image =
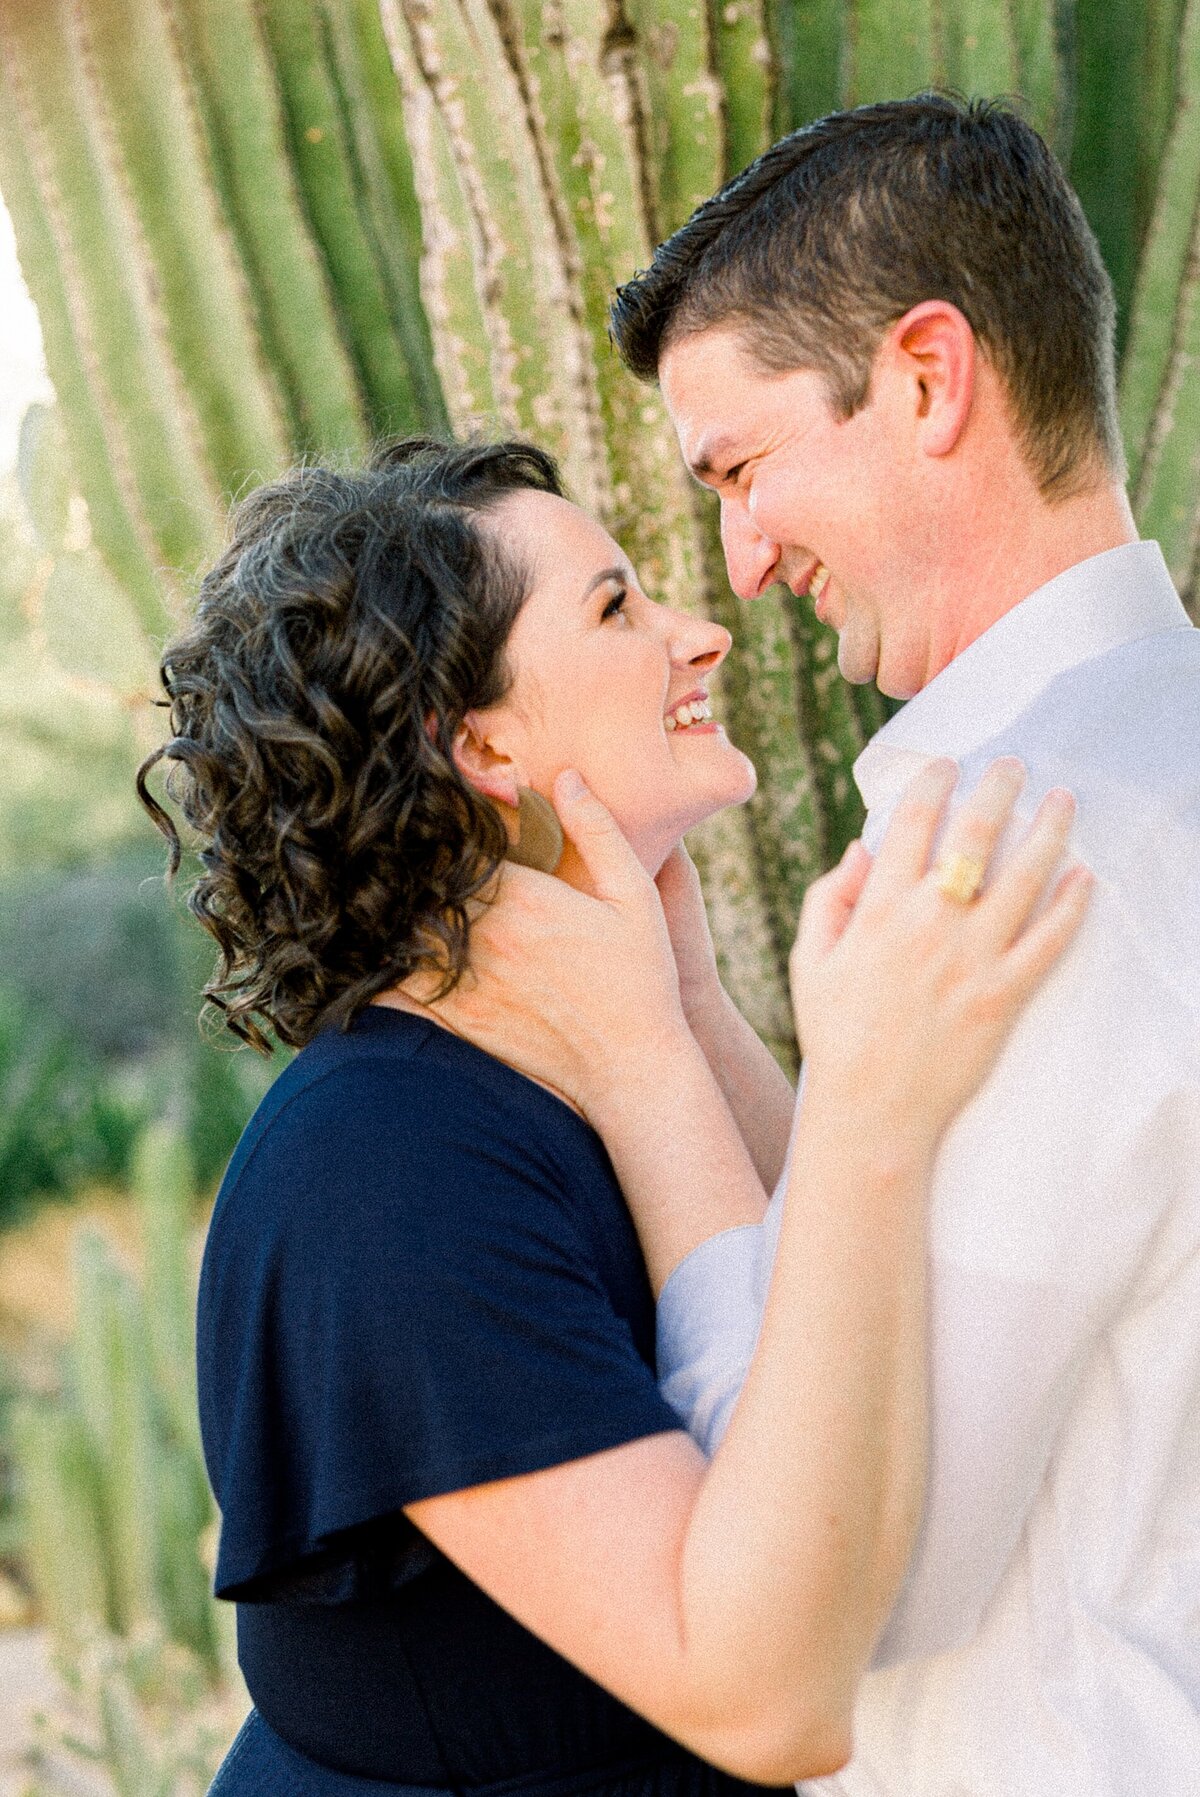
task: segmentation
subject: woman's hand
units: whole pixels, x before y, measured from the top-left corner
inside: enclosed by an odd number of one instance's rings
[[[1048,794],[1022,842],[1000,860],[995,855],[1025,780],[1019,761],[994,762],[971,797],[947,822],[939,856],[961,853],[993,867],[981,895],[967,903],[943,892],[930,859],[958,773],[952,762],[935,761],[918,775],[898,807],[873,866],[862,845],[854,845],[840,866],[809,889],[790,963],[793,1002],[810,1091],[852,1093],[864,1129],[878,1126],[883,1140],[922,1150],[930,1146],[984,1081],[1025,1003],[1076,934],[1088,901],[1093,877],[1078,865],[1054,882],[1074,816],[1074,800],[1063,790]]]

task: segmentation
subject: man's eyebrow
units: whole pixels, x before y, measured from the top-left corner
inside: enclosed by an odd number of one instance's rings
[[[698,447],[696,457],[688,463],[691,474],[699,480],[724,475],[737,451],[737,438],[727,435],[707,440],[703,439]]]
[[[628,569],[623,566],[614,566],[603,570],[598,573],[590,580],[581,597],[581,602],[586,600],[601,586],[607,582],[615,581],[627,586],[630,578]]]

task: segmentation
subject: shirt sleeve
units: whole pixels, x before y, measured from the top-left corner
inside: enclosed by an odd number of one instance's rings
[[[217,1593],[244,1596],[251,1581],[325,1547],[341,1531],[393,1513],[419,1499],[541,1469],[679,1427],[596,1265],[580,1220],[589,1181],[612,1181],[599,1146],[572,1170],[546,1151],[530,1118],[495,1104],[487,1089],[446,1091],[445,1080],[394,1065],[352,1065],[304,1097],[301,1125],[286,1121],[264,1137],[230,1204],[214,1218],[202,1281],[198,1336],[206,1452],[222,1519]]]
[[[747,1225],[721,1232],[700,1245],[671,1273],[660,1294],[657,1316],[657,1354],[660,1391],[702,1450],[710,1457],[722,1439],[756,1345],[761,1319],[758,1290],[764,1244],[763,1225]]]

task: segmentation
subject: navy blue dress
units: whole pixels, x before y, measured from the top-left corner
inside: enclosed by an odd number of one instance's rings
[[[452,1565],[401,1513],[414,1500],[552,1466],[680,1426],[654,1381],[654,1305],[631,1222],[600,1138],[563,1102],[484,1052],[412,1014],[373,1006],[347,1032],[324,1032],[285,1069],[246,1129],[218,1196],[204,1256],[198,1308],[198,1397],[207,1465],[222,1517],[216,1592],[238,1603],[239,1659],[256,1709],[213,1786],[220,1797],[353,1797],[407,1787],[557,1797],[593,1791],[619,1797],[725,1797],[748,1788],[689,1755],[533,1636]]]

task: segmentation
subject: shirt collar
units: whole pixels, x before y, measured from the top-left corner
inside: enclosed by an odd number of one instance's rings
[[[962,652],[875,735],[854,763],[854,776],[868,811],[895,798],[921,765],[935,755],[962,759],[1014,721],[1055,678],[1078,665],[1119,646],[1160,631],[1192,627],[1156,542],[1140,541],[1119,546],[1078,563],[1022,600]]]

